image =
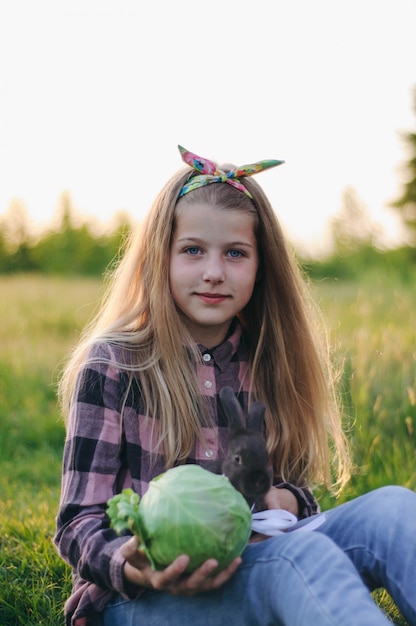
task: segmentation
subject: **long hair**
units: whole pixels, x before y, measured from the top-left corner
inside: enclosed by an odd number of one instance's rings
[[[266,434],[275,474],[300,484],[312,481],[342,486],[348,478],[348,453],[337,404],[334,381],[326,348],[315,328],[315,316],[305,282],[289,249],[275,213],[260,186],[253,179],[244,179],[244,185],[251,192],[253,199],[225,183],[215,183],[196,189],[178,200],[180,189],[194,172],[188,167],[174,175],[157,196],[143,225],[128,243],[124,256],[110,278],[100,311],[84,330],[80,342],[70,358],[61,379],[59,391],[64,412],[68,411],[74,392],[76,380],[93,344],[98,341],[118,342],[130,351],[128,361],[117,365],[139,379],[148,415],[159,415],[158,439],[154,447],[163,449],[167,467],[185,460],[192,450],[196,439],[203,440],[202,426],[207,424],[206,406],[197,381],[195,363],[201,358],[196,345],[183,323],[170,293],[169,278],[169,257],[177,206],[203,202],[226,209],[248,211],[255,216],[255,226],[260,262],[260,272],[251,299],[239,317],[249,343],[250,359],[250,397],[266,403]]]

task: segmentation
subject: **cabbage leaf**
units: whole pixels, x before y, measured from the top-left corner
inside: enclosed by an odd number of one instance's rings
[[[169,470],[152,480],[142,499],[129,488],[109,500],[107,512],[110,518],[112,527],[119,534],[127,529],[140,538],[140,549],[146,553],[153,569],[163,569],[181,554],[186,554],[191,558],[186,572],[192,572],[210,557],[218,560],[217,571],[226,567],[236,556],[240,555],[246,546],[251,533],[251,512],[244,497],[233,487],[227,477],[214,474],[197,465],[183,465]]]

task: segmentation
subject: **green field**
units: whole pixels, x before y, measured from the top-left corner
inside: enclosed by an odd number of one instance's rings
[[[62,361],[95,307],[101,291],[101,281],[91,279],[64,279],[36,276],[0,277],[0,626],[63,625],[62,604],[70,589],[69,569],[58,558],[52,543],[59,494],[60,468],[64,431],[56,403],[56,384]],[[416,490],[416,327],[413,322],[416,305],[415,280],[402,283],[397,277],[364,276],[359,284],[326,280],[313,286],[329,328],[334,361],[343,368],[342,395],[346,416],[346,423],[353,446],[355,468],[351,482],[336,503],[327,493],[321,493],[323,508],[328,507],[385,484],[400,484]],[[396,624],[405,624],[386,594],[379,594],[377,599]]]

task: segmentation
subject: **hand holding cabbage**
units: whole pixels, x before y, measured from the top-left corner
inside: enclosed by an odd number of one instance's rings
[[[215,571],[225,569],[245,548],[251,533],[251,514],[248,506],[242,495],[234,489],[226,477],[213,474],[196,465],[185,465],[169,470],[150,482],[148,490],[141,500],[132,490],[125,490],[108,501],[108,514],[113,528],[119,533],[128,530],[139,537],[141,550],[147,555],[153,570],[161,570],[173,563],[178,556],[186,554],[190,557],[185,572],[190,573],[196,570],[209,559],[215,558],[219,564]]]

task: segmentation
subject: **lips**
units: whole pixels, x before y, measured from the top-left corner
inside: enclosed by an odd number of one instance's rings
[[[228,298],[229,296],[224,294],[216,293],[201,293],[197,292],[196,295],[203,301],[209,304],[216,304],[222,302]]]

